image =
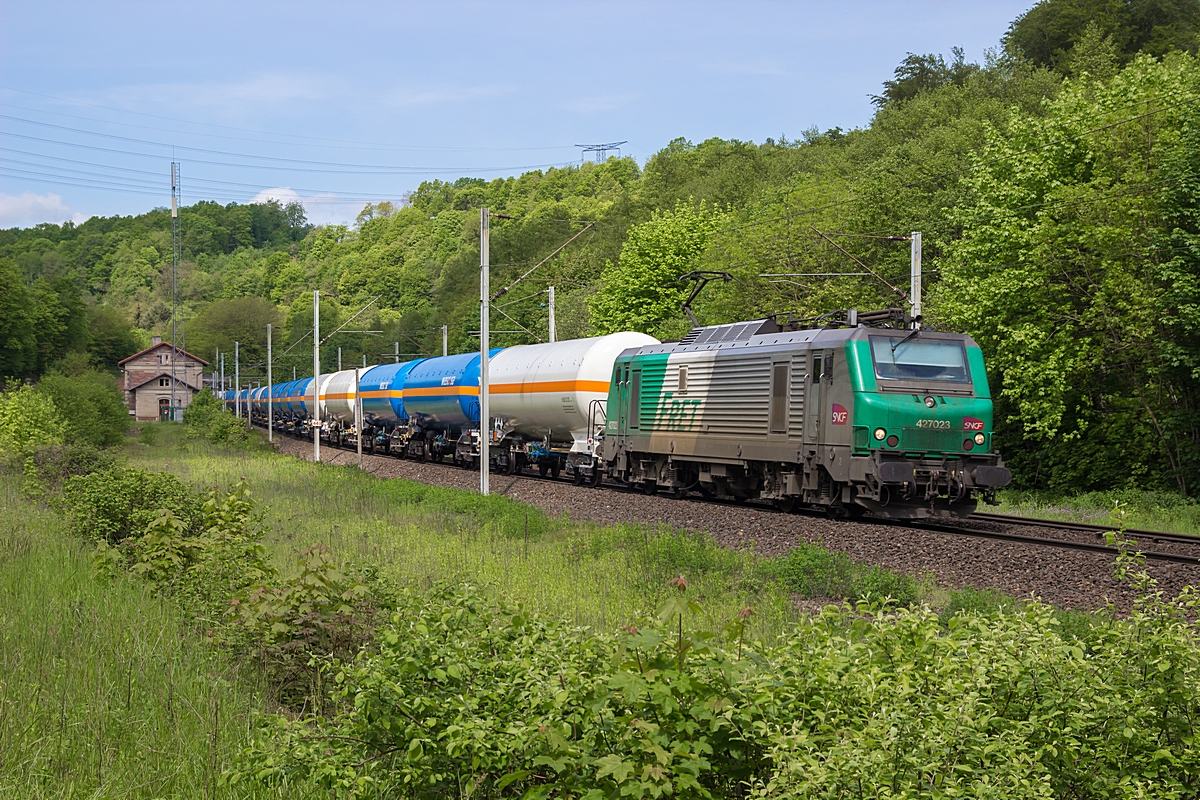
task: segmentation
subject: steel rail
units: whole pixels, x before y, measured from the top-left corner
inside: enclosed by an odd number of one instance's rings
[[[975,512],[968,519],[1027,527],[1037,527],[1093,533],[1100,537],[1110,533],[1118,533],[1122,530],[1114,526],[1035,518],[1020,517],[1002,514]],[[1125,528],[1122,535],[1130,538],[1147,539],[1157,542],[1200,546],[1200,537],[1148,530]]]

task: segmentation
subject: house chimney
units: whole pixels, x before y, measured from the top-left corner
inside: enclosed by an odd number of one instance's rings
[[[157,335],[152,337],[152,346],[157,345],[162,343],[162,337]]]

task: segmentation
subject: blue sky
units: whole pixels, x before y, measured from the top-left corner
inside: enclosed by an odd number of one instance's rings
[[[266,196],[303,200],[314,223],[351,221],[366,200],[397,199],[424,180],[468,175],[489,178],[579,161],[577,144],[628,140],[621,150],[642,162],[672,139],[799,137],[806,128],[863,127],[873,114],[869,99],[909,51],[948,53],[956,44],[977,62],[1033,0],[978,2],[941,0],[830,2],[447,2],[429,3],[129,2],[0,2],[0,228],[141,211],[168,204],[171,153],[181,163],[183,200],[249,201]]]

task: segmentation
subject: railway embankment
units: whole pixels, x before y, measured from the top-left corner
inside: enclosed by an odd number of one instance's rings
[[[606,524],[631,523],[668,526],[707,533],[724,546],[771,557],[783,555],[799,544],[817,544],[846,554],[856,561],[918,577],[931,576],[939,587],[993,589],[1018,598],[1037,597],[1057,607],[1090,610],[1113,606],[1125,612],[1133,605],[1134,592],[1114,579],[1112,555],[1043,547],[1036,544],[971,538],[914,526],[838,520],[802,514],[784,514],[764,506],[645,495],[623,489],[579,487],[564,479],[552,480],[526,475],[492,475],[491,491],[539,508],[554,516],[566,513],[571,519]],[[432,485],[471,490],[478,487],[478,474],[445,464],[423,463],[386,456],[363,454],[363,469],[381,479],[402,478]],[[1167,594],[1174,594],[1187,585],[1200,585],[1200,564],[1151,563],[1146,568]],[[312,442],[278,434],[274,439],[279,452],[309,460],[313,457]],[[322,462],[333,465],[358,465],[356,452],[322,446]]]

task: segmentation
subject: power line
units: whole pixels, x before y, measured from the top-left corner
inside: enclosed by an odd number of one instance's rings
[[[328,143],[324,145],[299,145],[304,146],[329,146],[344,149],[349,145],[360,145],[365,149],[378,148],[382,149],[481,152],[516,152],[540,150],[567,150],[567,145],[504,148],[490,147],[457,147],[414,145],[401,145],[343,140],[259,130],[146,113],[78,100],[74,100],[0,85],[0,89],[70,104],[102,109],[130,115],[200,126],[286,138],[298,139]],[[34,109],[6,104],[10,107],[33,112],[97,122],[101,124],[111,124],[177,133],[189,132],[155,128],[127,123],[107,121],[39,109]],[[232,139],[236,137],[221,137],[215,134],[192,134]]]
[[[407,166],[338,162],[241,153],[230,151],[171,144],[150,140],[104,133],[1,114],[0,119],[4,119],[47,128],[125,142],[206,154],[292,165],[296,164],[310,166],[334,167],[353,172],[367,171],[408,172],[418,168]],[[537,164],[494,168],[488,167],[469,167],[449,166],[428,168],[424,167],[419,168],[427,172],[459,171],[463,172],[523,169],[533,169],[550,166],[546,164]],[[4,135],[69,146],[83,146],[74,143],[10,133]],[[148,155],[114,150],[110,152],[123,152],[128,155]],[[230,166],[256,166],[234,164]],[[336,170],[316,170],[321,171],[340,171]]]

